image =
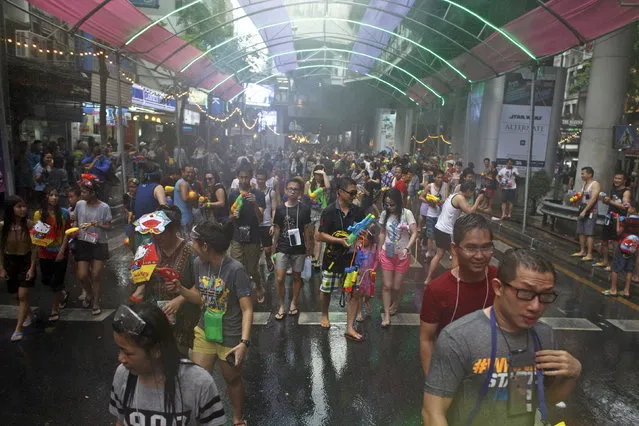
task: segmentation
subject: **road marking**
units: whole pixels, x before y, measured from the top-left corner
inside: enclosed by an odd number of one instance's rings
[[[503,254],[510,249],[514,248],[513,247],[500,240],[494,240],[493,243],[494,246],[497,251]]]
[[[320,325],[321,319],[321,312],[299,312],[299,319],[298,323],[301,325]],[[333,324],[346,324],[346,312],[329,312],[329,321]]]
[[[598,291],[599,293],[604,290],[604,288],[588,280],[581,277],[569,270],[553,262],[555,269],[561,272],[571,278],[593,289]],[[613,299],[613,302],[621,303],[638,312],[639,312],[639,305],[636,304],[628,300],[623,298],[618,297]],[[496,236],[493,238],[501,240],[507,243],[516,248],[521,248],[522,246],[513,242],[510,240],[502,236]]]
[[[625,332],[639,332],[639,320],[623,320],[611,319],[607,319],[608,322]]]
[[[114,312],[114,309],[102,309],[101,314],[93,316],[90,309],[74,308],[68,308],[60,311],[60,317],[59,321],[74,322],[101,322]],[[16,319],[18,310],[17,306],[9,305],[0,305],[0,319]],[[44,314],[43,320],[47,320],[48,314]],[[38,307],[32,307],[32,309],[38,309]]]
[[[253,315],[253,325],[267,325],[267,323],[271,314],[270,312],[254,312]]]
[[[602,331],[602,329],[594,324],[588,320],[584,318],[570,318],[548,317],[543,317],[539,320],[545,323],[550,326],[554,330],[560,330],[583,331]]]

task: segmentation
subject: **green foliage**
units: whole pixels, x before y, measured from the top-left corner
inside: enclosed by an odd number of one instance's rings
[[[569,94],[574,95],[588,90],[592,60],[587,60],[582,63],[582,68],[576,72],[574,76],[569,83]]]
[[[541,169],[532,175],[531,180],[528,191],[528,198],[532,203],[533,207],[530,211],[532,215],[536,210],[537,202],[543,198],[551,189],[551,181],[545,169]]]

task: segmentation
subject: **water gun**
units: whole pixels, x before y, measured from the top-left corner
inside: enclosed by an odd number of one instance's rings
[[[317,198],[317,197],[323,193],[323,187],[319,186],[321,187],[319,187],[309,194],[309,196],[312,202],[315,202]]]
[[[173,204],[173,199],[169,196],[166,197],[167,204],[168,206],[172,206]]]
[[[426,201],[430,203],[439,205],[441,204],[441,200],[440,197],[437,196],[430,193],[428,193],[425,198],[426,198]]]
[[[418,196],[421,196],[423,194],[424,190],[422,189],[423,190],[419,190],[417,193]]]
[[[70,228],[65,231],[65,235],[67,236],[71,236],[79,232],[80,228],[78,227],[73,227],[71,228]]]
[[[196,191],[192,190],[191,189],[188,193],[188,199],[192,201],[198,199],[198,195]]]
[[[346,277],[344,283],[344,292],[351,293],[354,285],[357,283],[358,274],[361,266],[368,257],[365,253],[360,250],[358,250],[355,256],[354,261],[352,266],[345,268]]]
[[[599,194],[599,198],[602,199],[608,196],[605,192],[600,192]]]
[[[570,197],[569,202],[572,203],[577,203],[581,201],[583,194],[580,192],[576,192],[575,194]]]
[[[156,268],[156,269],[161,276],[168,281],[172,281],[180,278],[180,276],[178,272],[171,268],[167,267],[158,267],[160,268]]]
[[[352,232],[348,236],[346,240],[349,245],[352,245],[357,239],[360,233],[364,230],[371,226],[374,222],[375,216],[369,213],[363,220],[348,227],[347,231]]]
[[[237,211],[241,210],[241,209],[243,205],[244,194],[240,193],[234,202],[231,207],[231,214],[233,214]]]
[[[172,194],[174,191],[174,186],[165,186],[164,189],[166,194]]]

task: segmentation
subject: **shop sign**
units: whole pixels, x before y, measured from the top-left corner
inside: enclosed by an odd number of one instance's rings
[[[184,117],[183,124],[190,125],[199,125],[200,123],[200,113],[196,112],[186,109],[185,108],[184,113]]]
[[[170,99],[166,93],[152,89],[146,87],[138,84],[133,84],[132,89],[132,103],[141,106],[169,112],[174,112],[176,108],[176,100],[172,96]]]
[[[205,110],[207,110],[208,100],[208,93],[205,92],[196,88],[189,88],[189,103],[193,105],[197,105],[201,106]]]

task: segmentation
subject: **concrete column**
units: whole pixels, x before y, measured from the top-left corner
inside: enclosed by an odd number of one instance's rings
[[[473,161],[476,166],[481,165],[483,158],[487,157],[494,161],[496,157],[499,139],[500,124],[505,85],[505,75],[486,81],[482,103],[478,137],[471,133],[468,138],[469,150],[469,161]]]
[[[558,147],[557,142],[560,138],[560,129],[562,118],[564,97],[566,81],[566,69],[557,67],[552,69],[555,76],[555,87],[553,97],[552,113],[550,119],[547,145],[545,161],[545,169],[551,179],[552,179],[557,156],[557,151]]]
[[[616,152],[612,147],[612,126],[620,123],[622,116],[629,75],[630,58],[634,39],[635,25],[633,24],[618,30],[595,41],[591,69],[583,128],[580,145],[577,169],[576,187],[580,187],[579,176],[581,167],[592,166],[595,172],[595,179],[602,184],[602,190],[607,191],[611,185],[616,159]]]
[[[451,132],[452,151],[460,153],[464,161],[465,166],[468,162],[468,149],[466,132],[467,106],[468,93],[465,91],[456,93],[453,101],[454,105],[453,110]]]

